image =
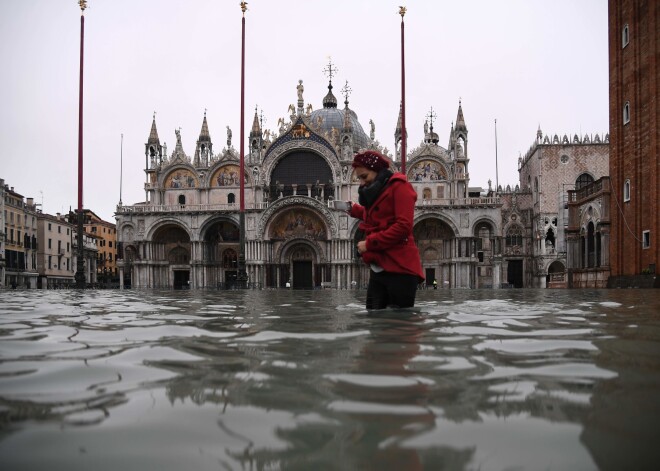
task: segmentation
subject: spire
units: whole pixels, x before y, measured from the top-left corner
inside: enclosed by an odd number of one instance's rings
[[[461,99],[459,99],[459,105],[456,122],[456,131],[462,131],[467,132],[461,103]]]
[[[448,148],[449,150],[453,149],[455,142],[455,136],[454,123],[452,122],[451,124],[451,128],[450,132]]]
[[[149,137],[148,140],[148,145],[151,144],[155,144],[159,146],[160,146],[159,138],[156,125],[155,118],[156,113],[154,112],[152,124]]]
[[[342,94],[343,92],[345,98],[344,105],[345,103],[344,114],[344,119],[343,126],[345,132],[352,132],[352,126],[350,118],[350,111],[348,105],[349,103],[348,98],[352,90],[348,84],[347,80],[345,85],[342,89]]]
[[[196,144],[196,148],[193,163],[194,167],[208,167],[210,160],[212,157],[212,144],[207,122],[206,111],[205,109],[202,126],[198,140]]]
[[[255,112],[252,126],[251,133],[252,134],[256,135],[261,133],[259,118],[257,110],[257,108],[255,105]]]
[[[211,140],[209,131],[208,126],[206,114],[206,110],[205,109],[204,116],[202,126],[199,138],[200,143],[201,142],[210,142],[210,139]]]
[[[402,133],[402,105],[400,102],[400,109],[396,126],[395,133],[395,141],[397,141],[401,139]]]

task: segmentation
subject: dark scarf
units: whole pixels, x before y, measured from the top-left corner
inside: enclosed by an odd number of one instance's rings
[[[369,208],[376,200],[388,182],[393,173],[388,169],[383,169],[378,174],[373,182],[368,185],[358,187],[359,204],[367,208]]]

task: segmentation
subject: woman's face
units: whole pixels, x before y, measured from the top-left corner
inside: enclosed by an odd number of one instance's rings
[[[370,184],[374,181],[378,174],[376,171],[367,168],[365,167],[359,166],[355,168],[355,173],[358,179],[361,186],[366,186]]]

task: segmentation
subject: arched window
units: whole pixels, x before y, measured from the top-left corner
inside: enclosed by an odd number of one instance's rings
[[[228,203],[229,204],[235,204],[235,194],[231,193],[229,193],[227,197]]]
[[[622,48],[624,48],[628,45],[629,41],[629,25],[625,24],[622,31]]]
[[[507,247],[522,246],[523,242],[522,233],[522,228],[517,225],[512,225],[508,230],[506,236],[505,243]]]
[[[628,179],[624,182],[623,191],[623,201],[625,202],[630,201],[631,195],[631,184],[629,179]]]
[[[630,101],[626,102],[623,108],[623,123],[624,125],[629,123],[630,121]]]
[[[179,195],[178,198],[178,203],[182,205],[184,205],[186,204],[186,200],[185,195]]]
[[[587,238],[586,243],[587,247],[587,265],[590,269],[595,266],[595,235],[594,226],[593,222],[589,222],[587,229]]]
[[[590,175],[587,173],[582,173],[577,179],[575,185],[575,189],[578,190],[585,187],[594,182],[594,178]]]
[[[555,247],[555,234],[552,228],[549,228],[546,233],[546,240],[545,245],[546,243],[546,249],[547,253],[554,253]]]

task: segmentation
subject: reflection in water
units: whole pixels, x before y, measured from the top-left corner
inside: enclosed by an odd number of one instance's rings
[[[366,313],[362,291],[286,291],[176,292],[0,292],[0,451],[5,469],[36,469],[48,462],[49,469],[375,469],[489,469],[650,469],[660,458],[656,442],[660,405],[660,297],[657,291],[545,291],[525,290],[419,291],[417,308]]]

